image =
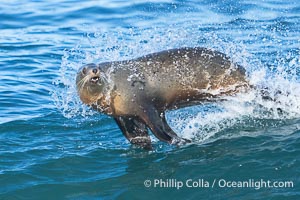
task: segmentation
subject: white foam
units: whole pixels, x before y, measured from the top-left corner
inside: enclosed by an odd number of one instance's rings
[[[270,127],[277,123],[277,120],[282,120],[300,118],[300,84],[277,76],[270,78],[266,81],[265,76],[260,77],[264,79],[259,80],[259,76],[255,76],[255,80],[250,81],[253,82],[260,83],[260,81],[267,83],[263,87],[268,87],[268,91],[271,99],[266,99],[261,96],[261,88],[254,89],[245,93],[241,93],[234,96],[226,97],[227,101],[219,102],[217,103],[218,109],[213,109],[206,111],[203,115],[203,112],[199,112],[193,116],[188,118],[179,114],[172,117],[178,118],[175,123],[170,122],[172,125],[182,137],[196,140],[201,143],[211,141],[211,138],[216,134],[222,131],[233,129],[238,129],[242,131],[253,127],[252,123],[254,123],[256,127],[262,126],[262,128]],[[268,125],[265,122],[266,120],[271,120]],[[228,138],[233,136],[228,132]],[[248,136],[252,136],[250,132]],[[277,94],[279,90],[281,93]]]

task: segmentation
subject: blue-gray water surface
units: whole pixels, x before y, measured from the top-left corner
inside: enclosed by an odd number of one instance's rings
[[[1,199],[189,199],[300,199],[300,0],[260,0],[184,1],[178,0],[128,1],[110,0],[90,1],[60,0],[47,1],[29,0],[1,1],[0,10],[0,194]],[[193,141],[191,145],[176,147],[154,140],[154,150],[148,151],[131,146],[110,117],[90,110],[78,100],[74,81],[76,72],[83,63],[129,59],[162,50],[185,46],[202,46],[226,53],[234,61],[245,67],[250,82],[260,88],[268,88],[269,92],[277,97],[278,102],[264,101],[255,92],[230,97],[224,102],[205,104],[167,113],[168,121],[178,134]]]

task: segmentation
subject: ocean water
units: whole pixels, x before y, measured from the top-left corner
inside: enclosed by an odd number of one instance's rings
[[[108,0],[94,1],[57,0],[50,1],[28,0],[22,1],[13,0],[1,2],[0,9],[0,193],[0,199],[187,199],[300,199],[300,14],[300,0],[267,0],[177,1],[173,0],[131,1]],[[134,147],[127,142],[113,120],[108,116],[92,111],[81,103],[77,97],[74,80],[78,68],[84,63],[130,59],[168,48],[201,46],[221,51],[246,68],[249,81],[258,88],[268,88],[271,97],[276,97],[276,102],[263,100],[256,91],[231,97],[227,101],[196,106],[168,112],[167,117],[170,124],[178,134],[193,141],[191,145],[181,146],[171,146],[158,141],[153,136],[154,150],[148,151]]]

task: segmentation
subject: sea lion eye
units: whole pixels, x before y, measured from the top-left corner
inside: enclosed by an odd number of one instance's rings
[[[87,71],[88,70],[84,67],[82,70],[82,73],[85,75]]]

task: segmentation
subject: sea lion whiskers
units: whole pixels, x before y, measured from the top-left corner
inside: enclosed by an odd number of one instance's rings
[[[80,80],[77,84],[78,92],[81,93],[83,91],[84,87],[89,80],[90,77],[88,76],[84,76],[86,77],[82,78],[82,80]]]
[[[107,77],[106,76],[104,72],[100,71],[99,75],[98,76],[99,80],[100,78],[100,85],[104,85],[109,82]]]

